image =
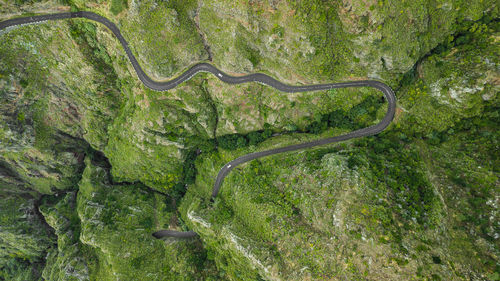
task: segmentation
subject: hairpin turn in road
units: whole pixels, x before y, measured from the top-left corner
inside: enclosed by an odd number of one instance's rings
[[[231,161],[221,168],[215,180],[211,199],[213,200],[217,195],[227,174],[237,166],[255,159],[280,153],[289,152],[366,136],[374,135],[383,131],[392,121],[395,113],[396,103],[396,98],[391,88],[382,82],[370,80],[336,83],[294,86],[285,84],[265,74],[257,73],[236,77],[227,74],[208,63],[200,63],[193,66],[178,76],[168,81],[156,81],[151,79],[140,66],[117,26],[106,18],[92,12],[81,11],[73,12],[50,14],[16,18],[0,22],[0,31],[16,26],[54,20],[77,18],[84,18],[98,22],[106,26],[118,39],[125,51],[138,77],[145,86],[157,91],[167,91],[190,79],[199,72],[208,72],[213,74],[220,80],[229,84],[238,84],[252,82],[258,82],[288,93],[327,90],[336,88],[359,87],[372,87],[382,92],[388,103],[387,111],[384,117],[378,124],[342,135],[318,140],[244,155]],[[167,237],[186,238],[197,236],[195,231],[183,231],[159,230],[152,235],[157,238]]]

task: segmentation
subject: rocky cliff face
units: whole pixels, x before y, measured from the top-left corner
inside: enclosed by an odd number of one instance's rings
[[[494,1],[271,1],[122,1],[6,1],[0,6],[0,20],[29,14],[74,10],[94,11],[117,23],[144,70],[156,80],[170,79],[197,62],[208,61],[230,74],[262,72],[294,85],[378,78],[393,87],[399,100],[394,123],[380,135],[310,150],[265,158],[239,167],[228,176],[214,205],[208,203],[214,178],[224,163],[247,153],[340,134],[377,123],[387,107],[378,92],[368,89],[348,89],[287,95],[261,84],[228,85],[204,73],[168,92],[154,92],[141,85],[119,43],[103,25],[79,19],[20,26],[0,35],[0,279],[12,280],[356,280],[500,280],[499,164],[498,159],[500,70],[498,4]],[[199,239],[156,241],[150,234],[158,229],[195,230]]]

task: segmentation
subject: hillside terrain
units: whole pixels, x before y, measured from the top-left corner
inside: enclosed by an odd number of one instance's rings
[[[398,99],[394,122],[379,135],[254,160],[231,171],[214,203],[209,203],[216,174],[229,161],[249,153],[339,135],[378,123],[388,107],[379,91],[367,87],[289,94],[256,82],[230,86],[209,73],[201,73],[174,89],[159,93],[142,85],[117,38],[103,25],[80,18],[31,24],[0,31],[0,280],[429,280],[500,280],[500,8],[496,0],[343,0],[339,1],[243,0],[91,0],[0,0],[0,21],[23,16],[72,11],[92,11],[116,23],[145,72],[155,80],[170,80],[198,62],[208,62],[233,75],[262,72],[292,86],[374,79],[390,85]],[[194,230],[199,238],[157,240],[150,234],[161,229]]]

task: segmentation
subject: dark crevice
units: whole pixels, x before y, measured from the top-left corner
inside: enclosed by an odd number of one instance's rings
[[[109,172],[112,166],[107,158],[104,154],[104,153],[98,150],[95,150],[90,148],[88,154],[93,165],[96,166],[103,168]],[[112,182],[112,178],[110,176],[109,181]]]
[[[484,14],[482,18],[476,21],[464,21],[460,23],[457,22],[458,27],[456,32],[452,34],[453,40],[440,43],[418,59],[412,67],[411,69],[404,73],[399,83],[395,89],[395,93],[397,93],[404,87],[411,84],[415,83],[418,77],[418,68],[421,63],[428,58],[433,55],[437,54],[441,54],[450,50],[455,47],[456,47],[470,43],[473,37],[472,32],[469,31],[469,27],[476,23],[483,23],[495,27],[500,22],[499,18],[493,19],[487,14]],[[384,62],[383,58],[380,59]]]
[[[226,141],[231,146],[239,147],[240,144],[245,143],[245,146],[258,143],[272,136],[272,132],[269,128],[259,131],[252,132],[246,135],[239,134],[227,135],[218,138],[216,133],[218,122],[218,118],[217,109],[215,103],[211,98],[206,86],[202,85],[202,90],[207,96],[213,109],[215,116],[215,125],[213,131],[213,140],[217,148],[220,140]],[[425,59],[432,55],[441,53],[455,46],[467,43],[467,32],[460,31],[454,34],[454,40],[449,43],[442,43],[417,60],[412,69],[405,73],[400,81],[396,92],[403,87],[412,83],[417,79],[417,69],[419,64]],[[194,162],[197,156],[201,155],[202,151],[196,150],[186,152],[186,158],[184,170],[184,182],[179,185],[181,189],[176,191],[174,187],[174,193],[179,195],[179,199],[183,197],[185,193],[185,188],[196,176],[196,171],[194,166]],[[117,185],[127,185],[138,184],[138,182],[115,182],[110,174],[111,166],[110,162],[102,152],[92,149],[88,144],[83,150],[87,150],[82,155],[91,157],[92,163],[107,170],[108,179],[110,184]],[[44,195],[34,202],[34,212],[51,235],[55,235],[54,231],[46,222],[44,216],[40,213],[39,208],[41,201]],[[204,46],[208,56],[208,60],[212,62],[212,55],[208,44],[204,35],[201,31],[198,23],[195,19],[196,27],[203,41]],[[18,177],[6,164],[0,161],[0,174],[3,172],[17,179]],[[321,121],[317,127],[313,121],[306,132],[317,133],[324,131]],[[168,198],[172,198],[172,194],[163,193],[144,184],[140,184],[145,189],[150,192],[161,194]],[[60,131],[62,138],[68,137],[74,140],[85,141]],[[57,190],[55,196],[69,192],[74,192],[71,190],[67,191]],[[441,264],[440,257],[432,257],[435,264]],[[335,111],[334,116],[340,115],[349,116],[348,112],[339,113]],[[331,126],[329,119],[323,120],[324,115],[321,120]],[[294,213],[300,214],[300,210],[294,208]],[[381,58],[384,69],[385,69],[385,60]],[[344,125],[335,124],[341,127]],[[193,174],[188,171],[195,171]],[[314,129],[319,126],[319,130]],[[498,19],[493,20],[498,22]],[[483,17],[480,21],[486,17]]]
[[[34,201],[33,210],[34,214],[39,220],[46,231],[49,235],[50,236],[56,237],[55,230],[46,222],[45,218],[39,209],[41,204],[45,197],[50,195],[42,195],[44,196],[40,196],[38,199]],[[52,195],[51,195],[49,196],[54,196]]]
[[[183,175],[182,180],[175,185],[171,193],[175,203],[183,197],[187,190],[188,185],[193,184],[197,174],[195,163],[197,157],[204,153],[210,152],[217,148],[218,144],[217,135],[217,128],[219,119],[216,105],[207,88],[207,79],[204,79],[200,86],[204,99],[207,101],[214,115],[214,120],[209,123],[213,123],[212,138],[206,139],[189,137],[191,138],[186,138],[186,143],[190,144],[191,149],[188,149],[183,152],[184,156]]]
[[[33,212],[35,216],[36,216],[47,234],[47,235],[54,242],[47,250],[42,257],[46,257],[48,254],[49,250],[55,247],[57,248],[57,236],[54,229],[47,223],[46,219],[40,211],[40,206],[44,197],[48,195],[43,195],[38,198],[38,199],[34,201],[33,208]],[[46,267],[47,260],[46,258],[42,258],[37,262],[32,264],[36,264],[39,266],[38,268],[42,269]],[[41,276],[41,272],[36,272],[37,276]],[[32,266],[33,270],[37,268],[37,266]]]
[[[1,159],[0,160],[0,178],[2,178],[1,184],[2,183],[13,185],[20,188],[24,189],[26,189],[22,191],[27,191],[29,190],[24,187],[24,185],[23,181],[20,175],[13,169],[8,165],[8,163]],[[1,192],[3,193],[11,189],[3,188],[2,188]],[[2,179],[7,179],[11,180],[8,182],[4,182],[6,181]]]
[[[386,63],[385,59],[382,57],[380,59],[382,64],[382,68],[385,70],[387,70]]]
[[[215,142],[215,146],[217,149],[217,129],[219,121],[219,118],[217,108],[214,100],[213,100],[207,87],[207,79],[204,79],[200,88],[208,101],[211,108],[215,117],[213,131],[213,137]]]
[[[287,130],[280,132],[273,132],[270,125],[266,123],[263,130],[254,131],[247,134],[229,134],[217,137],[219,147],[229,150],[233,150],[258,144],[274,136],[279,135],[298,133],[320,134],[330,128],[354,129],[358,129],[369,126],[372,122],[376,121],[376,113],[382,106],[384,102],[384,97],[369,96],[360,103],[352,107],[348,112],[340,109],[329,112],[321,115],[318,121],[311,121],[309,125],[303,130]],[[361,117],[367,115],[366,121],[360,121]]]
[[[145,184],[139,181],[115,181],[111,174],[111,169],[112,167],[110,163],[108,158],[105,156],[103,152],[89,148],[87,154],[91,161],[92,165],[99,167],[105,170],[107,178],[106,179],[106,183],[110,185],[117,186],[126,186],[135,185],[148,191],[148,192],[155,193],[162,195],[168,198],[172,198],[172,195],[152,188]]]
[[[208,61],[212,62],[213,58],[213,56],[207,39],[205,35],[201,29],[200,26],[199,18],[200,6],[198,6],[195,12],[194,18],[193,22],[194,22],[196,29],[202,40],[203,44],[205,50],[208,55]]]

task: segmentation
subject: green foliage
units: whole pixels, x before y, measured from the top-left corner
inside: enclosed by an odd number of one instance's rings
[[[295,16],[300,21],[305,22],[307,29],[308,41],[311,42],[315,49],[314,54],[309,55],[310,64],[315,66],[313,71],[317,76],[328,77],[335,77],[340,73],[344,73],[349,60],[353,57],[353,51],[348,46],[348,40],[352,37],[341,28],[336,28],[336,26],[341,26],[342,24],[337,13],[337,5],[333,2],[326,2],[319,0],[308,0],[306,1],[290,1],[292,6],[296,11]],[[332,40],[332,38],[343,38],[340,40]]]
[[[441,206],[437,196],[434,191],[422,168],[421,159],[415,146],[409,143],[401,141],[399,132],[394,132],[384,133],[379,136],[356,141],[356,151],[352,152],[357,157],[361,154],[366,153],[370,169],[376,180],[373,184],[375,189],[385,190],[388,189],[396,205],[393,210],[396,213],[409,224],[412,220],[425,227],[436,227],[439,222],[439,215],[441,212]],[[391,230],[392,221],[389,219],[384,227]]]
[[[210,279],[217,276],[212,264],[206,260],[204,251],[196,241],[178,241],[174,243],[169,243],[153,238],[151,234],[158,229],[168,228],[173,214],[166,211],[167,199],[162,195],[152,192],[140,184],[130,184],[114,185],[110,182],[108,172],[99,163],[86,159],[87,166],[83,174],[77,199],[77,208],[78,216],[81,220],[81,228],[80,241],[94,250],[100,265],[89,269],[96,279],[103,280],[126,279],[143,280],[158,274],[155,280],[191,280],[199,278]],[[104,253],[115,253],[108,256]]]
[[[69,192],[62,196],[46,196],[42,198],[40,210],[48,224],[54,229],[57,237],[57,246],[49,250],[42,275],[44,280],[73,280],[78,277],[84,280],[89,280],[92,272],[89,272],[89,265],[92,269],[93,263],[96,258],[93,252],[88,250],[85,245],[82,245],[79,240],[80,234],[80,220],[76,211],[76,192]]]
[[[494,235],[493,231],[495,227],[490,218],[483,214],[491,214],[495,212],[490,200],[498,190],[497,183],[498,179],[494,174],[500,172],[499,166],[500,164],[498,154],[496,150],[500,138],[499,132],[495,129],[500,121],[498,104],[486,108],[481,116],[462,120],[451,130],[436,135],[437,141],[430,139],[426,141],[433,145],[436,156],[437,165],[442,168],[448,179],[466,194],[468,206],[463,211],[461,222],[469,225],[479,230],[479,234],[490,241],[494,241]]]
[[[49,228],[37,213],[37,206],[38,202],[31,198],[29,194],[10,194],[7,191],[6,194],[2,194],[0,204],[0,277],[9,280],[35,280],[40,274],[47,249],[53,245],[53,236]],[[6,191],[2,185],[2,193]]]
[[[235,47],[239,49],[242,55],[245,57],[252,63],[253,67],[257,66],[261,60],[260,53],[259,55],[259,50],[251,46],[249,42],[243,37],[240,36],[236,38]],[[239,28],[238,32],[240,33],[245,32],[245,29],[241,26],[239,26]]]
[[[25,121],[25,114],[23,112],[19,112],[21,113],[18,113],[17,118],[18,121],[23,122]]]
[[[228,135],[222,136],[217,139],[218,143],[219,146],[224,149],[231,149],[231,150],[247,146],[248,142],[244,135],[235,134],[233,135]]]
[[[329,128],[336,128],[352,130],[359,129],[371,125],[377,118],[376,114],[383,104],[384,100],[371,95],[367,97],[360,103],[354,106],[347,111],[343,109],[338,109],[324,114],[320,114],[307,126],[303,132],[315,134],[321,134]],[[265,130],[255,131],[245,134],[230,134],[217,137],[217,143],[219,148],[230,150],[247,147],[249,145],[257,145],[262,142],[271,137],[273,132],[270,125],[266,123],[264,126]],[[292,130],[287,133],[293,132]]]
[[[195,63],[206,59],[208,55],[203,45],[202,39],[196,30],[196,26],[191,15],[195,10],[196,5],[195,1],[158,1],[149,0],[137,2],[132,13],[129,14],[122,23],[122,32],[132,48],[136,52],[139,61],[148,74],[154,78],[160,80],[171,77],[181,70]]]
[[[276,24],[273,28],[272,31],[275,34],[279,37],[281,38],[283,37],[285,32],[285,28],[282,26],[280,26]]]
[[[97,81],[99,91],[109,91],[109,87],[118,86],[119,81],[116,73],[112,65],[112,61],[105,47],[97,40],[97,27],[95,23],[82,20],[76,20],[70,23],[70,32],[71,36],[78,44],[79,49],[85,56],[89,63],[93,65],[97,71],[103,74],[103,81]],[[123,2],[123,0],[116,0],[112,2]]]
[[[176,89],[159,94],[139,86],[119,45],[96,25],[85,20],[70,20],[69,33],[62,22],[22,27],[0,35],[0,168],[2,189],[0,207],[0,279],[30,280],[39,278],[42,267],[44,280],[71,280],[76,275],[95,280],[133,279],[218,280],[226,275],[235,280],[286,279],[327,279],[337,275],[347,279],[380,278],[440,280],[486,278],[498,280],[497,205],[499,163],[498,134],[498,7],[490,0],[446,3],[438,1],[225,1],[137,1],[129,8],[126,0],[70,1],[73,9],[90,9],[102,14],[125,15],[114,18],[148,74],[157,79],[170,77],[194,63],[210,58],[228,73],[264,71],[291,84],[373,77],[391,82],[397,92],[399,104],[395,122],[384,134],[323,148],[261,159],[233,169],[214,205],[207,204],[214,178],[222,164],[243,154],[347,132],[374,124],[383,111],[383,100],[360,91],[331,91],[298,96],[279,93],[261,85],[244,87],[221,85],[202,75]],[[163,228],[197,230],[201,241],[153,241],[151,232]],[[37,202],[27,198],[38,193],[59,193]],[[29,12],[33,1],[10,1]],[[43,217],[57,235],[57,248],[44,223]],[[105,152],[112,166],[98,152],[88,149],[89,145]],[[83,172],[83,156],[93,154]],[[180,201],[182,220],[175,218]],[[156,192],[167,190],[171,198]]]
[[[360,103],[356,105],[346,112],[342,109],[335,110],[329,113],[325,114],[318,118],[321,121],[314,121],[306,128],[306,132],[316,134],[323,133],[328,127],[354,130],[366,127],[372,124],[376,119],[376,115],[384,101],[377,97],[373,96],[369,96]]]
[[[32,264],[25,260],[17,258],[13,258],[5,263],[0,263],[0,279],[8,281],[21,281],[40,280],[41,271],[43,267],[43,263],[38,263]]]
[[[112,0],[111,2],[110,11],[115,15],[116,15],[122,11],[122,10],[127,8],[128,6],[128,0]]]

